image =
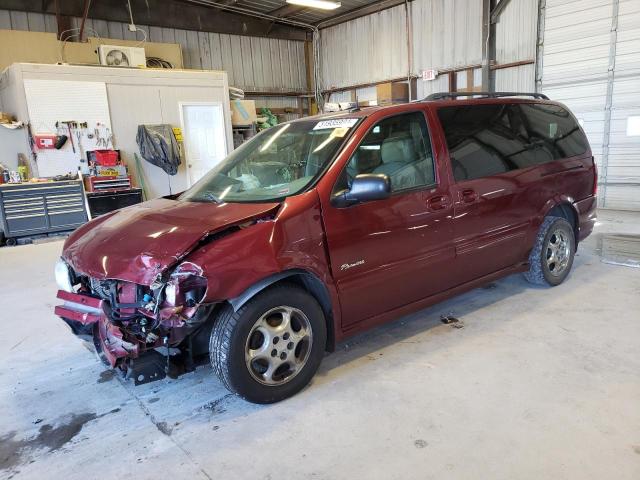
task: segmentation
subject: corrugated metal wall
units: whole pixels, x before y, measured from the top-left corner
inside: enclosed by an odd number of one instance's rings
[[[407,48],[407,31],[405,6],[402,5],[321,30],[321,84],[323,89],[383,81],[407,76],[409,72]],[[413,54],[411,64],[411,74],[417,74],[424,69],[445,69],[481,63],[482,53],[482,0],[415,0],[409,4],[409,17],[411,22]],[[418,82],[418,98],[437,90],[446,90],[446,79],[432,82]]]
[[[496,60],[498,64],[503,64],[520,61],[535,59],[536,51],[538,6],[538,0],[511,0],[502,12],[496,27]],[[495,70],[495,90],[500,91],[535,91],[535,68],[533,64]]]
[[[633,136],[627,134],[628,117],[636,117],[640,122],[640,0],[627,0],[619,2],[618,13],[615,58],[615,68],[611,96],[611,111],[609,145],[606,174],[607,178],[605,206],[612,208],[624,208],[640,210],[640,131]]]
[[[482,0],[415,0],[410,4],[413,45],[413,74],[419,74],[421,70],[428,69],[440,70],[480,64],[482,60]],[[446,77],[440,76],[435,81],[425,82],[418,80],[417,85],[417,97],[421,98],[435,92],[448,90],[448,85]]]
[[[147,34],[149,41],[157,42],[178,43],[182,48],[185,68],[202,69],[215,69],[227,71],[230,84],[248,90],[271,91],[307,91],[304,55],[304,42],[183,30],[139,25]],[[55,16],[47,14],[0,10],[0,29],[7,29],[49,32],[57,32]],[[88,19],[85,26],[88,35],[106,38],[134,40],[143,38],[140,33],[130,32],[125,23]],[[72,27],[79,28],[80,19],[73,18]]]
[[[405,6],[399,6],[321,30],[320,43],[321,62],[320,71],[320,81],[323,89],[369,83],[406,76],[408,71],[406,23]]]
[[[530,92],[535,91],[535,67],[533,63],[529,65],[525,65],[497,70],[495,72],[495,91],[507,91]]]
[[[537,12],[538,4],[538,0],[511,0],[503,10],[496,26],[496,59],[499,64],[535,58],[536,50]]]
[[[406,42],[406,24],[404,5],[343,24],[321,30],[322,45],[321,68],[323,89],[348,86],[403,77],[408,73]],[[415,0],[409,4],[412,35],[412,50],[411,73],[417,75],[424,69],[443,70],[481,64],[482,58],[482,0]],[[504,10],[496,27],[496,51],[498,64],[535,59],[538,0],[512,0]],[[534,65],[525,65],[496,71],[496,89],[534,91]],[[448,89],[447,77],[441,76],[434,81],[426,82],[418,80],[416,97],[421,98],[431,93]],[[463,74],[459,79],[459,88],[467,81]],[[347,100],[344,93],[339,99]]]
[[[640,135],[628,135],[627,128],[629,117],[640,116],[640,2],[636,0],[589,0],[571,1],[547,0],[545,5],[541,87],[544,93],[567,104],[580,120],[589,138],[599,169],[599,200],[602,207],[640,210]]]

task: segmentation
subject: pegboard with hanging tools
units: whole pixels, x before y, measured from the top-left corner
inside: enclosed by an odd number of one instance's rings
[[[50,177],[80,170],[88,174],[87,151],[117,148],[113,134],[105,84],[100,82],[57,80],[25,79],[25,88],[30,120],[30,131],[33,137],[33,151],[37,160],[38,175],[42,177]]]

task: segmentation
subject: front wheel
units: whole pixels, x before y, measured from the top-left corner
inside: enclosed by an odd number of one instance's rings
[[[253,403],[273,403],[292,396],[307,385],[315,373],[322,359],[326,343],[326,326],[323,312],[315,299],[305,291],[293,285],[287,285],[268,288],[254,297],[236,312],[230,307],[224,310],[214,324],[210,341],[210,359],[214,371],[227,388]]]
[[[529,258],[530,268],[525,274],[526,279],[532,284],[556,286],[563,282],[571,270],[575,253],[575,236],[571,224],[561,217],[549,216],[544,219]]]

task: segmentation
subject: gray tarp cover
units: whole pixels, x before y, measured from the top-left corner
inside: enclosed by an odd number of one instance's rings
[[[161,168],[169,175],[176,175],[178,167],[181,163],[179,148],[172,129],[171,125],[165,124],[159,125],[139,125],[136,140],[142,157],[148,162]]]

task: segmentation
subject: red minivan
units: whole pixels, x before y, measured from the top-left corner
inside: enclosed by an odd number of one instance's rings
[[[76,230],[68,239],[55,270],[62,304],[54,310],[80,336],[90,336],[103,360],[139,384],[193,370],[197,364],[208,361],[225,386],[253,403],[273,403],[295,394],[311,380],[325,352],[349,336],[509,274],[522,271],[532,283],[555,286],[562,282],[570,271],[578,242],[591,233],[595,222],[597,172],[585,134],[568,108],[539,94],[490,94],[464,99],[452,94],[437,94],[416,103],[327,114],[276,125],[249,140],[187,191],[103,215]]]

